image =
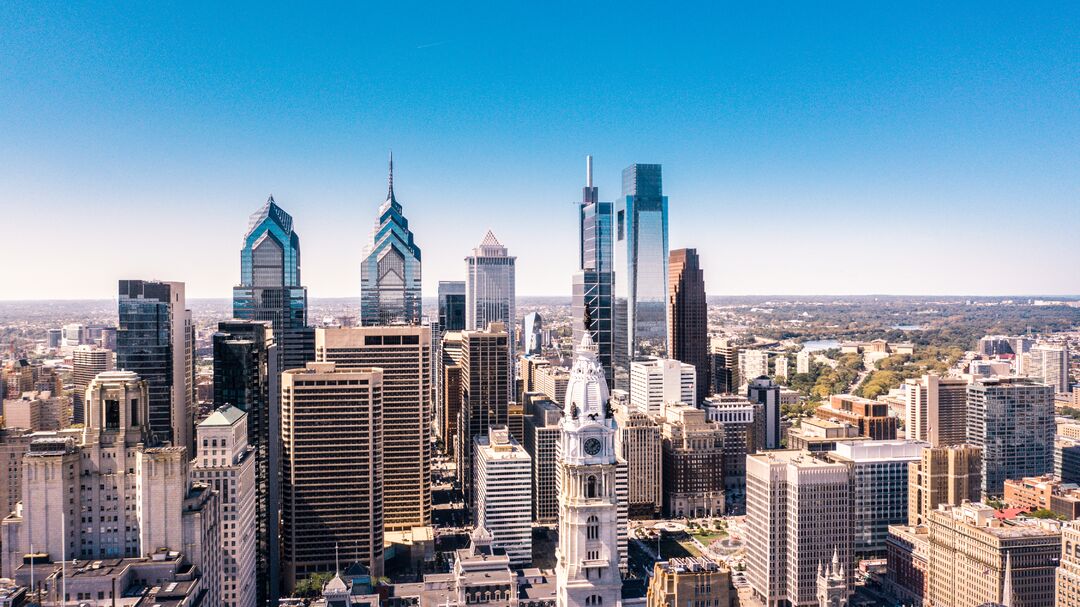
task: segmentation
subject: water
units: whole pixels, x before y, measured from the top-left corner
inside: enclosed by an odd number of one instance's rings
[[[814,352],[827,350],[840,347],[840,341],[833,339],[829,339],[827,340],[814,340],[803,342],[803,350]]]

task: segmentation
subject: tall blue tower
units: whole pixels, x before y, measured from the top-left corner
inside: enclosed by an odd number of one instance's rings
[[[572,323],[574,344],[580,343],[587,330],[597,350],[597,356],[610,389],[614,387],[613,353],[614,349],[613,318],[613,293],[615,278],[612,255],[613,245],[613,203],[599,201],[597,187],[593,186],[592,171],[592,156],[587,156],[586,184],[583,188],[582,201],[578,204],[579,267],[573,276],[572,293]]]

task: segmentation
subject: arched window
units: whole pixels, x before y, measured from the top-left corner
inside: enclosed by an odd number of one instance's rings
[[[594,515],[590,515],[587,520],[587,540],[595,540],[599,539],[599,523],[598,518]]]
[[[587,479],[586,488],[586,498],[593,498],[597,497],[597,480],[595,476],[590,475]]]

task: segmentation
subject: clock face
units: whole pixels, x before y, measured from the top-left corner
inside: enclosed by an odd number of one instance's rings
[[[584,449],[587,454],[593,456],[597,455],[600,451],[602,447],[601,441],[596,438],[588,438],[584,443]]]

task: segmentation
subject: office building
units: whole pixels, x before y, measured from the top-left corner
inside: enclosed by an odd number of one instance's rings
[[[281,442],[279,353],[270,321],[230,320],[220,322],[212,338],[214,372],[213,377],[213,402],[216,409],[231,406],[245,413],[246,443],[253,449],[254,491],[254,510],[256,601],[259,605],[276,601],[279,593],[279,545]]]
[[[86,343],[86,326],[80,323],[72,323],[64,325],[61,329],[61,346],[67,348],[73,348]]]
[[[778,379],[786,381],[788,378],[788,359],[786,355],[779,355],[774,358],[774,376]]]
[[[386,531],[398,531],[430,525],[431,521],[431,358],[430,328],[426,326],[397,326],[334,328],[320,328],[316,330],[316,357],[319,362],[334,362],[338,371],[357,369],[377,368],[382,370],[383,512]]]
[[[633,518],[656,518],[663,510],[664,485],[663,480],[663,441],[660,424],[657,418],[624,403],[617,403],[611,398],[611,407],[616,426],[615,445],[617,458],[626,463],[628,473],[627,504],[629,516]]]
[[[723,475],[725,499],[725,511],[729,514],[745,514],[746,466],[746,456],[750,453],[754,418],[754,404],[741,396],[727,394],[710,396],[703,404],[703,408],[709,421],[718,425],[723,429],[724,454],[723,459]]]
[[[438,382],[436,422],[438,427],[437,433],[441,441],[444,452],[453,457],[456,448],[458,421],[461,410],[462,397],[461,382],[461,331],[451,331],[443,333],[439,350],[440,359],[437,371],[439,378]]]
[[[459,477],[466,499],[466,504],[472,507],[474,496],[473,469],[474,457],[472,448],[474,437],[486,435],[489,425],[506,425],[508,420],[508,404],[511,400],[509,385],[505,380],[509,375],[510,363],[508,343],[510,339],[503,323],[492,323],[485,331],[470,330],[461,332],[461,411],[458,417],[457,443],[455,447],[455,456]]]
[[[769,359],[768,352],[761,350],[740,350],[738,353],[738,366],[740,370],[740,381],[744,384],[748,384],[758,377],[770,377],[769,368]]]
[[[766,377],[756,377],[747,383],[747,399],[752,403],[759,406],[755,408],[754,430],[752,446],[752,450],[775,449],[780,448],[782,435],[781,431],[780,386]],[[796,448],[790,444],[789,448]]]
[[[307,289],[301,283],[299,235],[293,230],[293,218],[279,207],[271,195],[261,208],[251,215],[241,250],[241,281],[233,290],[233,317],[240,320],[271,321],[275,341],[278,345],[281,370],[303,368],[306,362],[314,361],[314,329],[308,326],[308,312]]]
[[[226,406],[216,410],[198,425],[196,431],[198,454],[193,467],[193,477],[217,489],[221,511],[221,538],[223,559],[220,596],[225,607],[255,607],[257,603],[256,551],[257,547],[256,506],[256,481],[255,450],[248,443],[247,413],[233,406]]]
[[[661,431],[663,443],[663,466],[664,510],[668,518],[696,518],[720,516],[724,514],[725,499],[724,492],[724,444],[723,427],[707,420],[705,411],[685,404],[669,404],[664,409]]]
[[[813,453],[822,453],[834,450],[839,442],[854,442],[871,440],[859,434],[858,428],[849,424],[811,417],[801,419],[799,426],[791,426],[787,432],[787,449],[806,451]],[[759,434],[756,419],[754,433]],[[755,409],[755,415],[759,412],[756,404]]]
[[[715,394],[727,394],[737,392],[740,385],[739,363],[739,348],[731,340],[715,336],[710,338],[710,358],[712,389]]]
[[[589,331],[595,344],[610,387],[614,387],[614,367],[615,345],[613,296],[615,288],[613,203],[600,201],[597,187],[593,186],[592,157],[587,156],[586,182],[579,207],[578,222],[579,266],[572,279],[572,299],[571,306],[573,343],[580,343],[585,331]],[[628,371],[623,360],[623,374]],[[621,349],[625,350],[626,344],[623,340]]]
[[[534,311],[525,315],[523,322],[523,337],[524,345],[523,354],[527,356],[541,354],[543,347],[543,320],[539,313]]]
[[[695,404],[697,371],[694,366],[672,359],[652,358],[645,360],[635,361],[630,364],[630,401],[632,407],[650,415],[661,416],[666,405],[678,402]]]
[[[1003,335],[988,335],[981,338],[975,351],[982,356],[991,357],[996,357],[1015,354],[1013,347],[1013,338]]]
[[[703,272],[696,249],[679,249],[670,252],[668,267],[668,351],[671,358],[693,366],[696,370],[696,397],[691,403],[698,404],[709,394],[710,374],[708,324],[708,317]]]
[[[391,155],[389,163],[388,190],[386,200],[380,205],[378,216],[369,243],[365,249],[361,270],[361,303],[360,318],[362,326],[375,326],[397,324],[419,325],[422,317],[421,290],[421,253],[402,211],[402,206],[395,198],[393,179],[393,161]]]
[[[444,332],[459,331],[466,329],[466,283],[462,281],[438,281],[438,299],[439,325]]]
[[[27,429],[15,428],[0,428],[0,471],[4,475],[0,480],[0,510],[5,516],[14,510],[17,503],[21,500],[22,484],[23,457],[28,451],[34,433]]]
[[[1055,437],[1054,448],[1054,475],[1066,483],[1080,484],[1080,440],[1059,436]]]
[[[85,422],[84,409],[85,392],[90,383],[100,372],[115,370],[115,354],[111,350],[91,345],[80,345],[72,351],[72,377],[74,385],[74,389],[71,400],[73,424],[81,424]]]
[[[905,402],[905,432],[909,439],[924,441],[935,447],[963,444],[966,440],[967,410],[967,380],[943,378],[935,374],[925,374],[920,379],[907,381],[903,386]]]
[[[1068,346],[1064,345],[1037,344],[1025,355],[1024,370],[1024,375],[1037,379],[1053,388],[1056,393],[1070,393],[1069,369],[1070,357]]]
[[[2,400],[4,425],[7,428],[16,428],[28,430],[33,432],[61,430],[69,425],[69,418],[67,414],[69,403],[66,398],[55,396],[51,392],[25,391],[20,398]]]
[[[147,383],[149,390],[149,428],[156,438],[186,448],[188,453],[194,453],[193,437],[195,404],[194,397],[194,332],[190,310],[186,309],[184,283],[135,280],[119,280],[119,326],[117,334],[116,368],[134,372]]]
[[[540,392],[559,405],[564,404],[566,389],[570,379],[570,370],[565,368],[546,364],[533,367],[532,380],[533,385],[529,391]]]
[[[1053,471],[1054,422],[1053,387],[1023,378],[982,378],[968,386],[967,438],[969,443],[982,448],[982,496],[1001,496],[1005,479],[1042,475]]]
[[[839,564],[850,577],[852,560],[851,543],[851,495],[849,469],[845,464],[828,462],[797,451],[774,451],[747,456],[747,514],[745,523],[746,571],[754,596],[768,607],[818,605],[817,574],[821,565],[837,554]]]
[[[928,513],[943,504],[957,506],[966,501],[978,501],[981,493],[982,463],[980,448],[969,445],[958,445],[946,447],[932,447],[921,450],[919,461],[908,463],[908,526],[926,525]]]
[[[548,400],[539,400],[531,403],[531,413],[526,415],[524,421],[524,437],[523,445],[531,460],[532,512],[533,521],[540,524],[553,525],[558,522],[557,451],[561,435],[562,408],[558,404]]]
[[[796,356],[796,374],[806,374],[810,373],[811,352],[805,349],[799,351]]]
[[[1005,481],[1003,501],[1011,507],[1032,511],[1037,510],[1049,511],[1065,520],[1074,520],[1080,517],[1080,488],[1073,484],[1063,482],[1050,474],[1039,477],[1031,477],[1020,479],[1010,479]]]
[[[892,525],[889,529],[889,535],[887,541],[887,567],[886,588],[905,605],[922,605],[929,593],[929,535],[927,526]]]
[[[47,330],[47,337],[46,341],[47,347],[51,350],[55,350],[60,348],[62,344],[62,329],[51,328]]]
[[[724,564],[701,556],[674,558],[654,564],[652,576],[649,581],[646,603],[647,607],[699,606],[704,607],[735,607],[739,605],[738,593],[732,582],[730,569]]]
[[[986,604],[1015,605],[1054,605],[1055,575],[1061,552],[1060,522],[1029,520],[1002,521],[994,517],[994,508],[978,503],[970,503],[959,506],[941,506],[928,515],[930,555],[929,564],[929,603],[939,607],[975,607]]]
[[[283,462],[282,471],[282,543],[284,592],[291,592],[299,581],[313,574],[334,571],[340,558],[366,565],[376,578],[383,573],[383,472],[382,423],[383,371],[379,369],[339,370],[333,362],[307,363],[306,368],[284,371],[281,380]]]
[[[854,443],[840,443],[827,456],[830,461],[847,465],[849,474],[851,490],[852,551],[857,559],[885,557],[889,526],[903,524],[908,521],[909,491],[909,464],[920,462],[921,452],[929,445],[914,441],[880,441],[873,440]]]
[[[474,440],[476,491],[476,510],[477,526],[488,530],[492,536],[492,546],[506,551],[512,565],[527,566],[532,560],[531,499],[531,459],[526,451],[510,435],[507,426],[496,425],[489,427],[487,436],[478,436]]]
[[[846,394],[830,396],[829,404],[815,408],[814,415],[819,418],[852,425],[856,427],[860,436],[864,436],[873,440],[896,440],[898,427],[897,418],[891,416],[888,405],[883,402]]]
[[[489,230],[479,245],[473,249],[473,254],[465,258],[467,275],[466,286],[466,329],[471,330],[484,330],[492,323],[503,323],[507,331],[516,326],[515,297],[515,257],[508,254],[508,249],[497,240],[493,233]]]
[[[610,414],[607,382],[590,335],[586,332],[578,349],[564,411],[559,459],[559,543],[557,549],[556,586],[558,607],[575,607],[619,605],[621,600],[622,576],[620,571],[622,522],[619,510],[618,485],[619,467],[615,452],[615,426]]]
[[[1056,572],[1056,589],[1054,606],[1059,607],[1080,607],[1080,548],[1080,521],[1072,521],[1062,525],[1061,530],[1062,535],[1061,540],[1062,547],[1060,562]]]

